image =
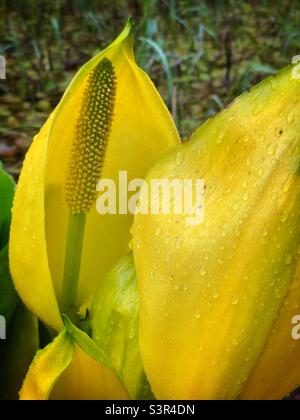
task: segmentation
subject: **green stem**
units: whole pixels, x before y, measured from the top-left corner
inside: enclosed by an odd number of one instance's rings
[[[61,299],[62,309],[65,314],[74,322],[77,323],[76,309],[77,301],[77,296],[80,274],[84,236],[86,219],[86,214],[78,214],[74,215],[70,211],[65,260],[63,282]]]

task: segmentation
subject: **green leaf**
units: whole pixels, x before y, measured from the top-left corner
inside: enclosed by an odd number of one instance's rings
[[[120,260],[107,277],[102,283],[94,299],[91,317],[92,327],[92,337],[95,342],[103,351],[126,388],[129,394],[132,399],[152,399],[154,398],[144,372],[139,349],[139,338],[138,334],[139,326],[139,300],[137,286],[136,275],[132,253],[130,255]]]
[[[4,171],[2,163],[0,161],[0,250],[7,245],[9,236],[10,223],[11,219],[11,209],[13,201],[14,194],[15,188],[15,184],[12,178]]]
[[[19,301],[19,299],[13,284],[9,270],[8,257],[8,246],[0,250],[0,315],[4,316],[7,323],[9,323]]]
[[[38,334],[38,326],[37,319],[21,304],[11,278],[8,260],[8,246],[11,216],[11,211],[15,189],[15,184],[13,180],[4,170],[0,161],[0,315],[4,317],[7,325],[6,340],[0,342],[0,369],[1,373],[0,394],[0,399],[7,400],[14,400],[18,399],[18,394],[30,364],[38,348],[39,343]]]
[[[74,345],[72,339],[65,328],[47,347],[37,352],[27,374],[20,393],[20,400],[48,400],[54,385],[62,374],[70,365],[73,359],[74,351]]]
[[[64,322],[66,329],[68,333],[76,344],[91,357],[102,364],[106,367],[110,369],[118,376],[118,374],[114,368],[108,357],[106,355],[101,348],[99,348],[95,342],[84,332],[75,326],[66,315],[63,315]]]
[[[7,341],[1,344],[4,346],[3,353],[1,353],[0,369],[1,373],[0,390],[0,400],[17,400],[24,379],[31,363],[38,349],[39,345],[38,323],[36,317],[34,316],[20,303],[13,318],[11,327],[7,335]]]
[[[1,161],[0,164],[0,315],[5,317],[7,322],[9,322],[17,305],[19,300],[12,281],[9,270],[8,257],[8,244],[11,215],[11,208],[12,206],[15,188],[15,184],[13,180],[4,170]]]

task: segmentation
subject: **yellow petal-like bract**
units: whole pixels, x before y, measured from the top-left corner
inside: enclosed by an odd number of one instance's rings
[[[153,162],[173,146],[179,143],[179,138],[174,122],[149,78],[135,63],[132,48],[131,22],[129,22],[122,33],[109,47],[83,66],[71,83],[61,101],[41,131],[36,137],[26,158],[14,202],[10,249],[10,266],[16,288],[26,305],[44,322],[59,331],[63,326],[60,316],[62,285],[69,214],[68,202],[74,212],[88,210],[85,232],[79,285],[76,305],[83,314],[89,307],[97,286],[120,257],[127,254],[130,237],[129,229],[134,219],[131,214],[99,215],[95,204],[92,208],[85,188],[94,188],[94,181],[87,186],[81,185],[80,175],[86,176],[88,165],[98,165],[103,177],[115,181],[118,190],[119,171],[127,171],[128,181],[143,177]],[[87,153],[95,151],[93,156],[77,156],[74,149],[85,132],[91,137],[104,135],[97,141],[92,141],[87,148]],[[98,79],[96,70],[94,92],[89,89],[92,74],[103,59],[108,72],[105,78],[100,70]],[[88,103],[86,95],[97,95],[95,89],[98,85],[101,91],[99,108],[93,96]],[[95,162],[96,152],[94,145],[105,148],[105,154]],[[101,111],[103,94],[109,106],[109,112],[105,109]],[[79,196],[89,201],[83,208],[78,201]],[[82,171],[79,167],[80,163],[86,165]],[[103,133],[97,125],[103,124]],[[99,117],[93,115],[99,109]],[[86,115],[82,115],[82,110],[86,110]],[[77,162],[70,163],[72,157]],[[70,191],[73,187],[74,197]]]
[[[29,370],[20,393],[20,400],[75,400],[128,399],[127,394],[123,386],[114,374],[93,359],[81,349],[78,345],[74,343],[67,331],[63,330],[47,347],[38,352]]]
[[[20,392],[20,400],[47,400],[49,397],[56,382],[72,362],[74,354],[74,344],[65,329],[55,338],[55,340],[42,350],[38,352],[34,360],[33,361]]]
[[[74,357],[71,363],[58,380],[50,396],[50,400],[128,400],[128,395],[125,389],[114,373],[96,361],[87,354],[77,345],[75,345]]]
[[[195,226],[186,224],[185,215],[137,215],[134,224],[134,254],[141,298],[140,343],[145,370],[156,397],[160,399],[270,399],[283,397],[300,385],[300,344],[292,338],[292,318],[300,312],[299,233],[300,229],[300,80],[292,77],[292,67],[263,82],[240,97],[218,115],[206,122],[187,143],[175,149],[153,166],[147,177],[148,181],[159,178],[205,180],[205,214],[203,223]]]

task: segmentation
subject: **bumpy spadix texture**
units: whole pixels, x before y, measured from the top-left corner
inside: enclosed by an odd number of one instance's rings
[[[134,226],[134,254],[140,291],[141,325],[140,343],[145,370],[157,399],[228,399],[245,398],[274,399],[281,398],[300,385],[300,344],[292,338],[292,318],[300,312],[300,260],[299,256],[300,226],[300,80],[293,78],[292,68],[288,68],[235,100],[233,104],[203,125],[187,143],[177,148],[152,168],[147,181],[158,178],[205,179],[205,215],[203,224],[192,226],[186,225],[184,215],[137,215]]]
[[[72,147],[69,160],[66,184],[66,201],[73,214],[88,213],[95,202],[96,198],[96,187],[102,171],[113,118],[116,89],[116,78],[112,63],[109,59],[103,58],[91,73],[85,90],[83,102],[77,122],[76,133]]]

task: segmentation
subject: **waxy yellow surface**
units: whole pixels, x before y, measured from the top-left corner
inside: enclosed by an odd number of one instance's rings
[[[71,363],[74,355],[74,345],[72,340],[64,329],[47,347],[37,353],[28,372],[20,392],[20,400],[47,400],[49,397],[56,382]]]
[[[20,400],[75,400],[128,399],[127,394],[123,386],[113,373],[109,370],[105,368],[80,349],[78,345],[74,343],[72,339],[64,329],[47,347],[38,352],[29,370],[20,393]]]
[[[227,108],[201,126],[187,143],[178,147],[154,165],[147,176],[148,181],[156,178],[205,179],[205,212],[204,223],[196,226],[186,226],[184,215],[139,215],[135,218],[133,239],[134,253],[141,301],[140,344],[145,370],[155,395],[159,399],[275,399],[283,397],[300,385],[300,344],[292,339],[292,318],[300,312],[300,282],[299,259],[300,217],[300,80],[293,78],[291,67],[263,82],[237,99]]]

